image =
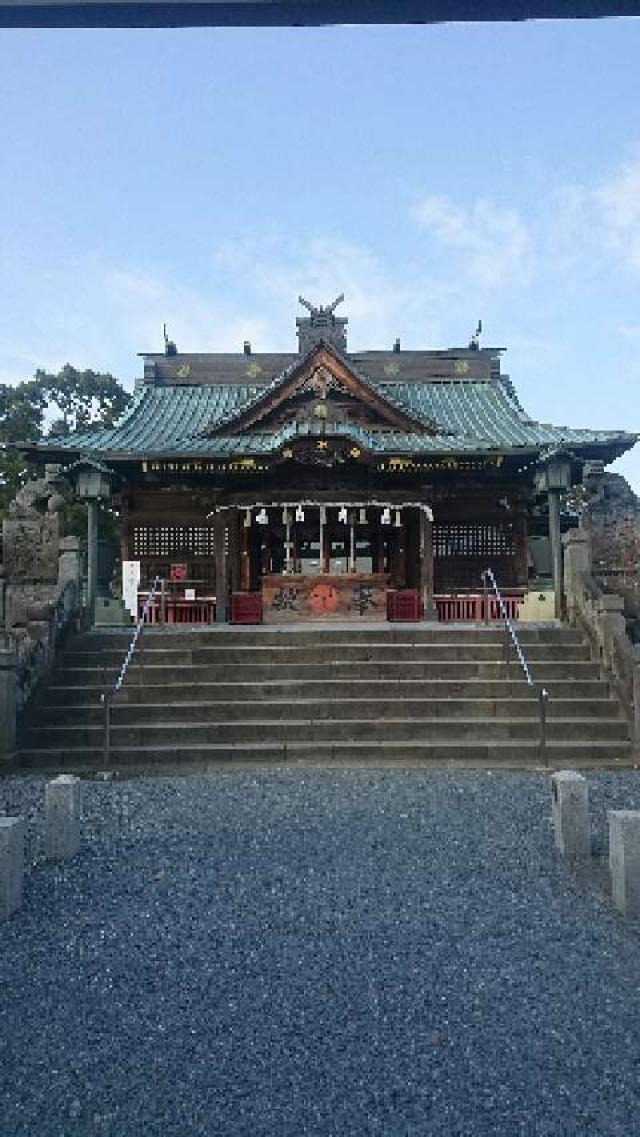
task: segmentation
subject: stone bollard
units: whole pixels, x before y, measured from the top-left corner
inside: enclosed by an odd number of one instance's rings
[[[45,791],[45,846],[47,859],[60,860],[71,858],[78,852],[80,841],[80,778],[69,775],[60,775],[47,784]]]
[[[19,817],[0,817],[0,919],[6,919],[21,906],[24,868],[24,820]]]
[[[585,861],[591,856],[591,841],[588,798],[588,785],[586,779],[575,771],[568,770],[555,773],[552,777],[552,815],[555,833],[555,844],[560,854],[569,860],[576,861]]]
[[[612,885],[612,896],[615,907],[623,914],[632,917],[640,917],[640,811],[623,810],[621,811],[608,811],[609,831],[609,863]]]

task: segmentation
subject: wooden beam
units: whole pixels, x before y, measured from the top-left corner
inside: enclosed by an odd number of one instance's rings
[[[433,545],[433,522],[429,518],[425,510],[421,509],[419,513],[420,538],[419,543],[419,573],[421,601],[425,620],[435,620]]]
[[[214,535],[216,582],[216,623],[225,623],[227,618],[228,596],[226,564],[226,513],[218,512],[214,519]]]

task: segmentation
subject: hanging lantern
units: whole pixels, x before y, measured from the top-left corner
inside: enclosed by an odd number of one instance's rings
[[[305,514],[303,509],[301,505],[296,508],[295,517],[296,522],[303,522],[305,519]]]
[[[347,510],[346,506],[342,506],[339,510],[338,514],[338,518],[339,522],[346,523],[348,519]]]
[[[251,524],[251,510],[246,508],[245,512],[243,524],[244,528],[250,528]]]
[[[264,525],[268,524],[268,516],[266,511],[264,507],[262,507],[256,517],[257,524]]]
[[[401,517],[400,510],[396,510],[395,513],[395,527],[399,528],[400,526],[401,528]]]
[[[360,508],[359,513],[359,524],[366,524],[367,518],[366,508]]]
[[[391,522],[391,516],[390,509],[387,505],[383,510],[381,517],[381,525],[389,525]]]

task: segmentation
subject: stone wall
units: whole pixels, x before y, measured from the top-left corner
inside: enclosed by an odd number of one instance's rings
[[[593,575],[606,592],[616,592],[624,598],[625,612],[633,638],[640,643],[640,500],[623,477],[616,474],[606,473],[586,482],[589,495],[585,502],[581,518],[581,527],[591,538]]]

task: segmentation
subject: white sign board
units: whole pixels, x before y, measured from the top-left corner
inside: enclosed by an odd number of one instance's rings
[[[127,608],[136,620],[138,616],[138,593],[140,581],[140,562],[123,560],[122,565],[122,598]]]

